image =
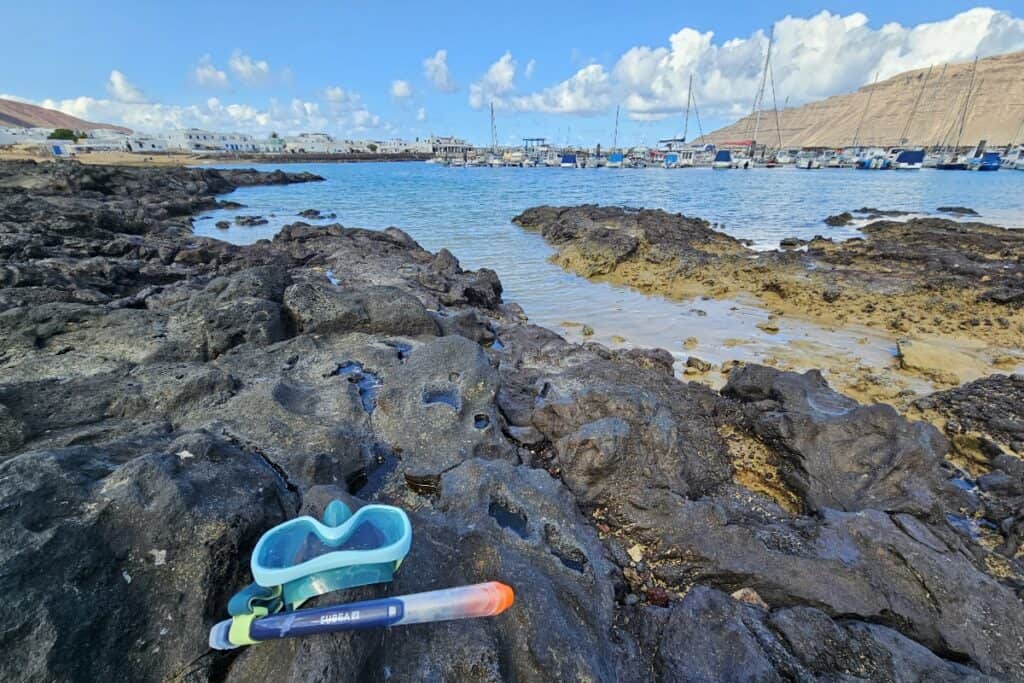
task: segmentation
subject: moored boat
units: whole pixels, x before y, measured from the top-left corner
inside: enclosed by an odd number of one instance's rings
[[[797,156],[795,164],[797,168],[808,170],[815,169],[819,169],[822,167],[819,155],[813,152],[800,152]]]
[[[954,155],[946,156],[933,167],[937,170],[968,170],[969,166],[968,162],[961,156]]]
[[[925,156],[925,150],[904,150],[895,151],[895,156],[892,161],[892,168],[898,170],[917,170],[923,167]]]
[[[1020,145],[1010,150],[1002,159],[1002,166],[1010,170],[1019,170],[1024,171],[1024,145]]]
[[[998,152],[984,152],[976,161],[970,164],[971,169],[974,170],[987,172],[998,171],[1001,165],[1001,160]]]
[[[735,167],[731,152],[728,150],[718,150],[712,163],[712,169],[730,169]]]
[[[561,168],[577,168],[577,156],[572,153],[566,153],[562,155],[562,156],[559,164]]]
[[[857,159],[855,167],[860,170],[886,170],[891,168],[891,160],[886,152],[883,150],[875,148],[864,151]]]

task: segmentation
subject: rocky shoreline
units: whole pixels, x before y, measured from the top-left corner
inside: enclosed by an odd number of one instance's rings
[[[863,405],[830,389],[817,372],[798,374],[758,365],[736,366],[722,392],[675,378],[668,352],[570,344],[501,299],[501,282],[492,270],[464,271],[450,252],[428,253],[403,232],[290,224],[271,240],[244,247],[192,235],[189,217],[240,185],[315,181],[309,174],[12,163],[0,165],[0,581],[8,597],[0,662],[4,680],[473,680],[713,681],[863,678],[873,680],[1024,680],[1024,473],[1019,455],[1024,433],[1024,377],[999,375],[920,399],[916,409],[944,426],[909,420],[887,405]],[[209,650],[205,636],[233,592],[248,582],[248,555],[266,528],[299,514],[316,514],[334,497],[400,505],[414,522],[414,544],[393,585],[356,590],[352,599],[500,579],[516,588],[517,604],[501,617],[279,641],[228,653]],[[695,222],[687,230],[659,217],[668,263],[700,272],[744,254],[745,246]],[[629,264],[641,241],[610,229],[607,238],[565,244],[614,270]],[[776,259],[862,258],[822,246]],[[995,291],[1004,281],[978,275],[976,284]]]
[[[891,382],[873,382],[852,370],[841,378],[841,386],[863,398],[906,404],[900,372],[925,379],[938,388],[947,388],[995,372],[1012,372],[1024,363],[1024,233],[977,223],[964,223],[942,218],[914,218],[902,222],[885,219],[893,213],[865,207],[854,212],[877,219],[860,229],[865,237],[839,241],[819,236],[809,241],[783,240],[782,250],[755,252],[702,219],[662,211],[588,205],[573,207],[535,207],[513,219],[519,226],[538,231],[558,250],[554,260],[565,269],[586,277],[606,280],[646,292],[676,297],[753,298],[774,315],[764,328],[777,331],[786,318],[807,319],[829,327],[861,326],[913,344],[900,344],[900,362],[894,364]],[[825,220],[837,224],[854,217],[848,213]],[[942,207],[966,213],[966,207]]]

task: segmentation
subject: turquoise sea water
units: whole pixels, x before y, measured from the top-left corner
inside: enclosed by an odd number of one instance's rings
[[[791,325],[770,337],[755,327],[768,313],[746,301],[670,301],[570,275],[547,261],[553,250],[538,236],[511,224],[511,218],[530,206],[594,203],[665,209],[705,218],[734,236],[753,240],[758,248],[775,248],[782,237],[824,235],[842,239],[858,235],[856,227],[830,228],[821,221],[825,216],[864,206],[928,213],[943,205],[964,205],[976,209],[984,222],[1024,229],[1024,172],[971,173],[934,171],[876,172],[847,169],[800,170],[791,168],[719,171],[708,169],[594,169],[448,168],[426,163],[286,164],[285,171],[307,170],[325,177],[326,182],[299,185],[244,188],[229,195],[246,209],[210,212],[195,222],[196,233],[242,244],[273,236],[281,226],[299,220],[297,212],[311,208],[338,215],[334,220],[308,222],[371,228],[400,227],[431,252],[447,246],[466,268],[490,267],[499,273],[507,301],[519,301],[533,321],[577,338],[580,328],[563,322],[590,323],[599,341],[665,347],[683,359],[682,340],[695,335],[701,343],[694,353],[711,360],[763,357],[779,344],[799,338],[876,363],[892,354],[891,340],[855,344],[864,331],[835,332],[808,325]],[[265,226],[216,229],[214,223],[238,215],[261,215],[271,221]]]

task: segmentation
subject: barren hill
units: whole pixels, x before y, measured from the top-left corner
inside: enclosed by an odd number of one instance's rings
[[[897,145],[920,93],[920,102],[906,133],[907,144],[920,145],[953,144],[956,140],[958,119],[971,78],[971,63],[939,65],[924,69],[909,71],[849,93],[780,111],[778,128],[773,110],[762,111],[757,140],[771,146],[779,145],[779,129],[784,147],[837,147],[851,145],[858,125],[864,116],[858,139],[859,145]],[[1024,119],[1024,52],[1017,52],[979,60],[961,145],[972,145],[982,138],[999,145],[1016,142]],[[709,141],[719,142],[751,139],[754,128],[753,116],[747,116],[731,125],[708,134]]]
[[[110,124],[89,122],[54,110],[27,103],[4,99],[0,99],[0,126],[11,127],[65,128],[75,130],[112,129],[130,133],[129,129]]]

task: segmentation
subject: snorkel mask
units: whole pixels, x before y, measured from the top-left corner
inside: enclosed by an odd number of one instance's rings
[[[412,527],[405,512],[398,508],[384,505],[367,505],[354,512],[341,500],[334,500],[325,508],[323,522],[306,515],[283,523],[267,531],[258,542],[252,554],[251,567],[255,582],[234,596],[227,608],[232,617],[258,612],[265,614],[295,609],[311,597],[337,590],[390,581],[411,547]]]

